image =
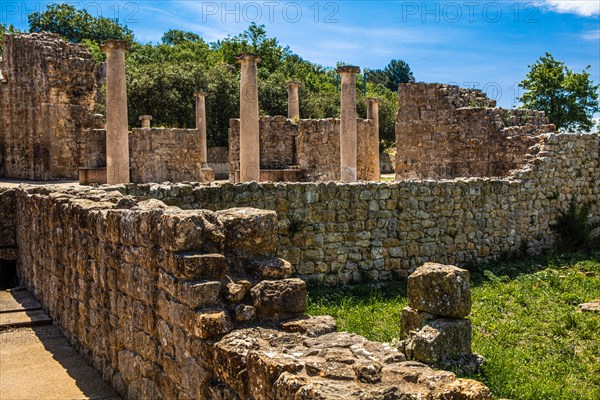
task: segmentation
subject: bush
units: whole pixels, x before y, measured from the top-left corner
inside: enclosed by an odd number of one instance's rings
[[[576,251],[576,250],[595,251],[600,249],[600,218],[593,217],[591,213],[591,204],[588,203],[583,205],[579,208],[574,200],[570,204],[569,210],[561,211],[556,223],[550,227],[558,236],[558,244],[561,250]]]

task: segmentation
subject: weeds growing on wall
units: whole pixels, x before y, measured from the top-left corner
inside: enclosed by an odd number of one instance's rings
[[[561,211],[556,223],[550,227],[558,235],[558,245],[560,250],[574,251],[581,250],[591,252],[591,251],[600,250],[600,218],[592,216],[590,203],[578,207],[577,203],[573,200],[566,211]]]

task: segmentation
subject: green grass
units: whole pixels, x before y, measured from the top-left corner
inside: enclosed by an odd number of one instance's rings
[[[473,328],[473,350],[485,357],[487,361],[481,373],[471,377],[487,384],[496,396],[514,399],[600,399],[600,314],[577,312],[577,304],[600,298],[600,255],[592,256],[553,257],[543,261],[528,260],[476,267],[472,270]],[[391,342],[399,338],[401,309],[406,305],[406,292],[404,286],[396,284],[380,289],[365,285],[333,292],[323,288],[311,290],[309,312],[314,315],[330,314],[338,320],[339,329],[361,334],[372,340]]]

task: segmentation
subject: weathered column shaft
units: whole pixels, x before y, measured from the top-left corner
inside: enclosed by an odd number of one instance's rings
[[[208,151],[207,146],[207,135],[206,118],[206,114],[205,101],[206,93],[202,92],[198,92],[195,94],[196,98],[196,129],[198,130],[199,134],[200,156],[200,160],[202,167],[207,166],[207,155]]]
[[[341,74],[341,108],[340,112],[341,116],[340,125],[340,177],[341,181],[352,182],[357,180],[357,124],[356,101],[356,74],[360,73],[360,68],[353,66],[342,66],[336,71]]]
[[[106,82],[106,152],[107,174],[107,184],[113,184],[128,183],[130,179],[128,117],[125,66],[125,59],[126,43],[122,41],[110,40],[104,43],[103,48],[107,55],[106,64],[107,71]]]
[[[288,85],[288,119],[300,119],[299,98],[299,88],[300,82],[289,82]]]
[[[374,128],[375,134],[373,138],[373,143],[371,144],[373,152],[372,157],[374,163],[373,180],[379,181],[381,176],[380,175],[380,164],[379,141],[379,98],[367,98],[365,100],[367,107],[367,118],[373,121]]]
[[[259,112],[257,78],[257,63],[260,62],[260,57],[253,54],[241,54],[237,59],[241,66],[240,97],[240,182],[260,181],[260,149],[259,126]]]

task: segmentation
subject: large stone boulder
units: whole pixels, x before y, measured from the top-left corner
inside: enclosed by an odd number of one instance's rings
[[[471,309],[470,280],[468,271],[454,266],[434,263],[426,263],[409,276],[408,281],[408,302],[410,307],[419,311],[424,311],[435,315],[458,318],[466,317],[470,313]]]

